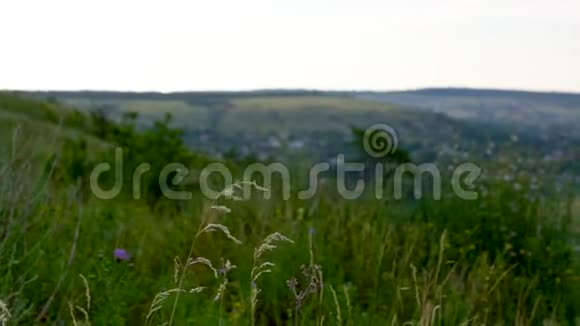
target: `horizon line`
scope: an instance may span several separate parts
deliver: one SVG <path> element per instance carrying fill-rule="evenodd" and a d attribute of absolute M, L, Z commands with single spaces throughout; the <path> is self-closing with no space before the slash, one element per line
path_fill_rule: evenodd
<path fill-rule="evenodd" d="M 278 92 L 300 92 L 323 93 L 395 93 L 414 92 L 432 90 L 453 90 L 476 91 L 516 92 L 521 93 L 538 93 L 551 94 L 574 95 L 580 95 L 580 91 L 529 89 L 525 88 L 468 87 L 460 86 L 428 86 L 426 87 L 391 89 L 367 89 L 363 88 L 357 89 L 335 89 L 313 88 L 276 88 L 278 87 L 267 88 L 220 89 L 174 90 L 169 91 L 155 90 L 101 89 L 94 88 L 62 89 L 20 89 L 0 88 L 1 92 L 43 93 L 120 93 L 143 94 L 160 94 L 165 95 L 189 93 L 196 93 L 200 94 L 207 93 L 255 93 Z"/>

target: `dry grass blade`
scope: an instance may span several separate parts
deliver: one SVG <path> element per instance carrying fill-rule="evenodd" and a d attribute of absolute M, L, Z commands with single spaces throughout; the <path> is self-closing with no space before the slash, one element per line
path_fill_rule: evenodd
<path fill-rule="evenodd" d="M 74 325 L 90 325 L 90 321 L 89 314 L 91 303 L 91 299 L 90 290 L 87 279 L 81 273 L 79 275 L 83 282 L 85 289 L 85 293 L 86 307 L 82 307 L 77 305 L 75 306 L 70 302 L 68 302 L 69 309 L 72 320 Z M 75 312 L 75 308 L 81 312 L 84 318 L 84 320 L 80 322 L 76 318 Z"/>
<path fill-rule="evenodd" d="M 177 255 L 174 259 L 174 283 L 176 283 L 177 285 L 179 278 L 179 274 L 181 270 L 182 264 L 181 265 L 181 261 Z"/>
<path fill-rule="evenodd" d="M 163 307 L 163 302 L 168 298 L 170 294 L 177 292 L 185 292 L 185 290 L 179 289 L 171 289 L 166 291 L 158 293 L 154 298 L 149 310 L 149 311 L 146 316 L 146 320 L 149 320 L 154 313 L 159 310 Z"/>
<path fill-rule="evenodd" d="M 195 287 L 197 288 L 193 288 L 190 290 L 189 291 L 190 294 L 195 294 L 200 293 L 207 287 Z"/>
<path fill-rule="evenodd" d="M 221 213 L 226 214 L 231 212 L 231 209 L 229 207 L 222 205 L 215 205 L 210 207 L 216 211 Z"/>
<path fill-rule="evenodd" d="M 263 263 L 259 266 L 253 269 L 255 270 L 259 270 L 267 267 L 271 267 L 275 266 L 275 264 L 270 262 L 265 262 Z"/>
<path fill-rule="evenodd" d="M 4 301 L 0 300 L 0 324 L 3 325 L 7 323 L 11 318 L 11 314 L 6 303 Z"/>
<path fill-rule="evenodd" d="M 74 313 L 74 308 L 72 303 L 70 302 L 68 302 L 69 310 L 72 321 L 74 326 L 77 326 L 78 324 L 76 317 Z M 4 325 L 4 322 L 1 324 Z"/>
<path fill-rule="evenodd" d="M 85 288 L 86 306 L 86 310 L 89 311 L 90 311 L 91 301 L 90 289 L 88 283 L 88 282 L 85 276 L 81 274 L 79 274 L 79 275 L 83 282 Z M 88 316 L 87 317 L 88 319 Z"/>
<path fill-rule="evenodd" d="M 275 264 L 270 262 L 265 262 L 260 265 L 261 266 L 254 267 L 252 268 L 251 275 L 253 275 L 252 280 L 254 282 L 256 282 L 262 274 L 269 273 L 273 272 L 271 271 L 273 270 L 267 268 L 275 266 Z"/>
<path fill-rule="evenodd" d="M 263 274 L 270 273 L 273 271 L 269 269 L 264 269 L 266 270 L 262 270 L 257 273 L 252 279 L 253 282 L 256 282 Z"/>
<path fill-rule="evenodd" d="M 255 317 L 255 313 L 258 301 L 258 296 L 261 291 L 257 283 L 258 279 L 264 274 L 273 272 L 270 268 L 276 265 L 268 261 L 264 262 L 257 266 L 258 261 L 265 252 L 271 251 L 278 247 L 274 243 L 279 241 L 293 243 L 294 241 L 277 232 L 275 232 L 267 236 L 262 242 L 254 251 L 254 260 L 253 267 L 250 274 L 251 282 L 251 325 L 255 325 L 256 322 Z"/>
<path fill-rule="evenodd" d="M 227 279 L 224 279 L 224 280 L 220 285 L 216 293 L 216 295 L 213 300 L 216 301 L 217 301 L 222 297 L 225 292 L 227 285 L 228 282 Z"/>
<path fill-rule="evenodd" d="M 227 275 L 231 270 L 237 268 L 237 266 L 232 264 L 228 259 L 224 261 L 222 257 L 223 265 L 219 272 L 222 277 L 222 282 L 219 287 L 215 297 L 214 296 L 214 301 L 219 301 L 219 320 L 218 325 L 222 325 L 222 318 L 223 300 L 227 285 L 229 282 Z"/>
<path fill-rule="evenodd" d="M 150 320 L 154 313 L 162 308 L 164 302 L 171 294 L 176 293 L 199 293 L 203 291 L 206 287 L 197 287 L 187 291 L 183 289 L 176 288 L 165 291 L 159 293 L 155 296 L 151 305 L 149 311 L 146 316 L 146 320 Z"/>
<path fill-rule="evenodd" d="M 196 264 L 201 264 L 205 265 L 211 269 L 213 271 L 215 279 L 216 278 L 218 278 L 218 271 L 212 264 L 210 260 L 204 257 L 198 257 L 189 261 L 188 260 L 187 266 L 190 266 Z"/>
<path fill-rule="evenodd" d="M 266 192 L 270 190 L 259 185 L 254 181 L 241 181 L 230 185 L 223 190 L 218 196 L 218 199 L 222 197 L 229 200 L 239 201 L 245 199 L 237 195 L 236 196 L 236 191 L 243 191 L 245 186 L 248 189 L 253 188 L 259 191 Z"/>
<path fill-rule="evenodd" d="M 347 325 L 350 325 L 351 323 L 352 308 L 351 307 L 350 297 L 347 285 L 343 285 L 343 290 L 346 301 L 347 309 Z"/>
<path fill-rule="evenodd" d="M 221 224 L 208 224 L 197 234 L 199 234 L 207 232 L 212 232 L 221 231 L 225 234 L 227 238 L 233 241 L 237 244 L 243 243 L 232 235 L 227 227 Z"/>
<path fill-rule="evenodd" d="M 509 268 L 503 272 L 493 285 L 489 290 L 487 294 L 490 295 L 504 278 L 509 274 L 509 272 L 513 270 L 517 265 L 516 263 Z"/>
<path fill-rule="evenodd" d="M 337 294 L 332 285 L 330 285 L 330 289 L 333 296 L 334 301 L 336 308 L 336 313 L 337 325 L 342 325 L 342 318 L 341 313 L 340 304 L 338 300 Z"/>
<path fill-rule="evenodd" d="M 260 246 L 256 249 L 255 253 L 255 257 L 256 259 L 261 257 L 265 252 L 270 251 L 278 247 L 273 243 L 278 242 L 285 242 L 294 243 L 294 241 L 277 232 L 271 234 L 265 238 Z"/>

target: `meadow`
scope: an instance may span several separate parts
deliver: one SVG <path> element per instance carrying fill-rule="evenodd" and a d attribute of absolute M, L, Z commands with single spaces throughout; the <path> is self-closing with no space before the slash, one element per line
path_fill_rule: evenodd
<path fill-rule="evenodd" d="M 139 115 L 122 112 L 114 120 L 94 111 L 73 109 L 83 103 L 40 99 L 13 93 L 0 93 L 0 284 L 0 324 L 21 325 L 366 325 L 577 325 L 580 299 L 579 269 L 577 257 L 578 205 L 575 185 L 560 179 L 562 165 L 537 159 L 537 142 L 509 143 L 495 159 L 474 156 L 489 171 L 477 186 L 480 198 L 467 202 L 446 190 L 442 200 L 412 198 L 410 190 L 404 200 L 376 199 L 369 193 L 353 201 L 339 197 L 329 177 L 312 200 L 299 200 L 294 189 L 290 200 L 282 200 L 279 182 L 264 190 L 261 179 L 254 180 L 251 199 L 239 200 L 240 185 L 211 180 L 222 195 L 216 200 L 208 200 L 199 189 L 199 178 L 194 177 L 175 187 L 193 192 L 191 200 L 177 201 L 164 197 L 157 177 L 167 163 L 180 162 L 195 172 L 216 161 L 229 166 L 238 181 L 247 158 L 224 155 L 217 157 L 187 147 L 185 131 L 171 121 L 183 121 L 177 113 L 172 120 L 155 112 L 146 128 L 139 124 Z M 298 109 L 293 98 L 238 98 L 218 121 L 225 131 L 242 125 L 235 122 L 265 109 L 272 120 L 260 126 L 260 136 L 272 131 L 280 114 L 292 126 L 299 124 L 309 105 L 319 108 L 312 121 L 300 125 L 314 132 L 324 109 L 359 126 L 364 121 L 357 118 L 414 120 L 419 113 L 394 108 L 387 118 L 382 104 L 336 99 L 300 99 Z M 95 197 L 90 186 L 90 173 L 99 162 L 113 162 L 115 147 L 123 148 L 123 191 L 110 201 Z M 151 163 L 151 173 L 143 179 L 141 199 L 134 199 L 131 179 L 134 169 L 143 162 Z M 427 121 L 442 121 L 450 128 L 457 125 L 453 120 L 429 113 Z M 214 120 L 201 108 L 197 108 L 201 126 Z M 184 114 L 190 111 L 183 104 L 172 102 L 164 104 Z M 350 118 L 348 108 L 359 105 L 365 113 Z M 103 176 L 103 188 L 114 183 L 112 176 Z M 153 109 L 141 102 L 146 117 Z M 436 135 L 448 135 L 442 126 Z M 264 199 L 264 191 L 273 194 L 271 199 Z M 412 136 L 413 125 L 403 134 Z"/>

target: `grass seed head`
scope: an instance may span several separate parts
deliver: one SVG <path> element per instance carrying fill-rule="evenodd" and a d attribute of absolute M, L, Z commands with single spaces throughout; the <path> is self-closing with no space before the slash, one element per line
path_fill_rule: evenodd
<path fill-rule="evenodd" d="M 0 324 L 3 325 L 8 322 L 11 318 L 11 314 L 6 303 L 4 301 L 0 300 Z"/>
<path fill-rule="evenodd" d="M 242 242 L 238 239 L 234 237 L 226 226 L 221 224 L 212 224 L 210 223 L 205 226 L 199 233 L 220 231 L 224 234 L 225 234 L 227 238 L 231 240 L 237 244 L 241 244 Z"/>

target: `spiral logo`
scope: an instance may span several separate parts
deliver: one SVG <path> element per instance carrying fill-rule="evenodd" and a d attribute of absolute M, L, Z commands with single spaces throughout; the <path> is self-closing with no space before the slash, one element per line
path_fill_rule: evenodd
<path fill-rule="evenodd" d="M 376 124 L 366 128 L 363 138 L 363 145 L 366 152 L 371 156 L 377 158 L 386 156 L 396 151 L 398 143 L 398 134 L 394 128 L 386 124 Z"/>

